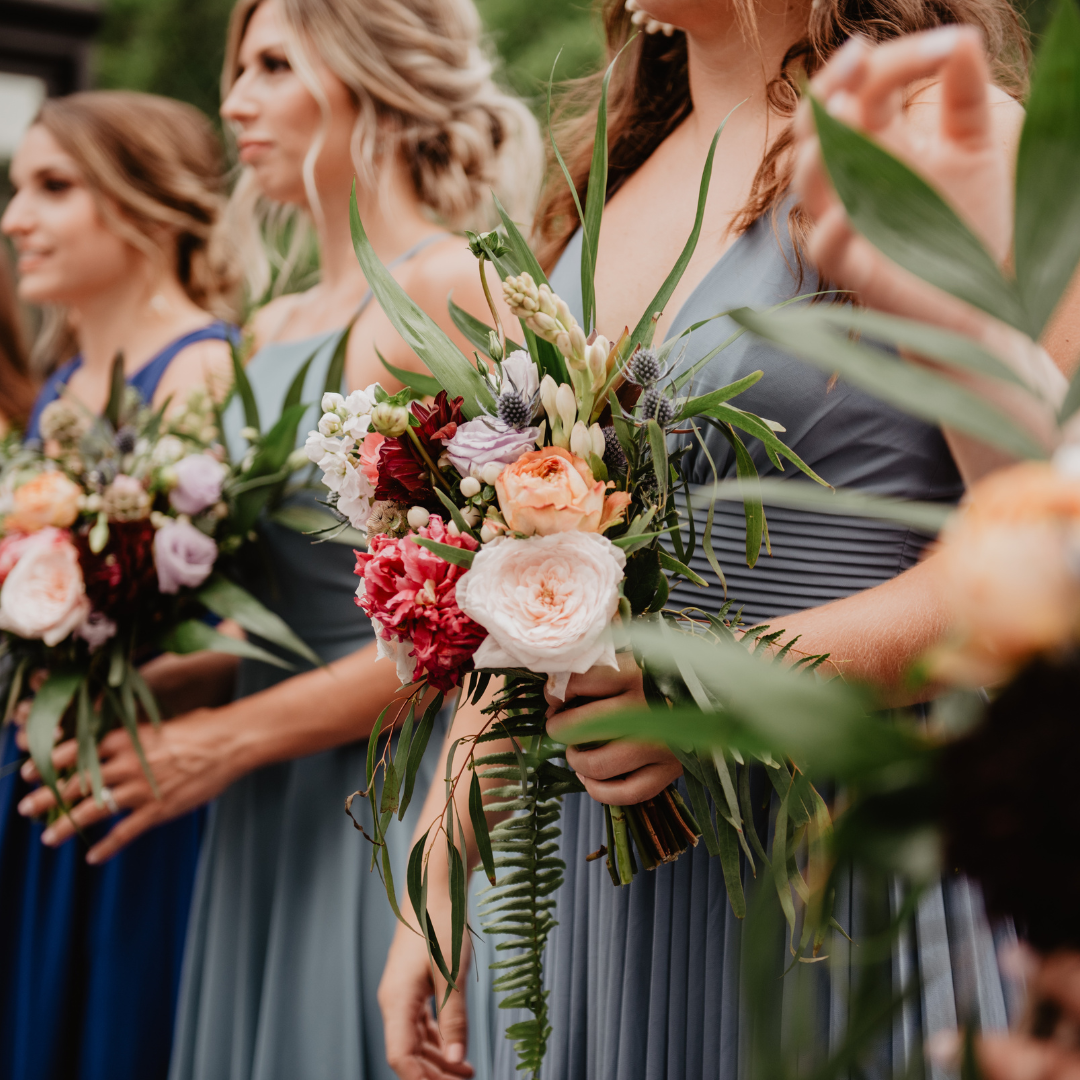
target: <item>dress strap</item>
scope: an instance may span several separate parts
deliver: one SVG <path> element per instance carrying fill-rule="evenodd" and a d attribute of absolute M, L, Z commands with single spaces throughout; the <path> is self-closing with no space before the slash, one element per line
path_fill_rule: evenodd
<path fill-rule="evenodd" d="M 137 389 L 144 400 L 148 403 L 152 401 L 160 381 L 168 367 L 178 354 L 191 345 L 206 340 L 218 340 L 236 343 L 239 339 L 239 329 L 219 320 L 181 336 L 166 346 L 128 379 L 128 384 Z"/>

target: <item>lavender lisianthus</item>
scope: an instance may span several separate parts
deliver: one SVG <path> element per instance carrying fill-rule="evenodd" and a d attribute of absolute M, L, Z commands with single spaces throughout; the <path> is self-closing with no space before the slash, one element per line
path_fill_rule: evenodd
<path fill-rule="evenodd" d="M 515 391 L 526 401 L 530 401 L 538 391 L 540 380 L 537 366 L 525 350 L 516 350 L 508 355 L 502 362 L 502 373 L 503 377 L 502 392 Z"/>
<path fill-rule="evenodd" d="M 189 523 L 182 521 L 169 521 L 157 530 L 154 539 L 154 554 L 160 592 L 174 595 L 182 587 L 195 588 L 202 584 L 212 571 L 218 552 L 216 542 Z"/>
<path fill-rule="evenodd" d="M 169 496 L 172 506 L 181 513 L 192 515 L 199 513 L 220 500 L 225 467 L 213 457 L 207 454 L 191 454 L 176 462 L 173 467 L 178 481 Z"/>
<path fill-rule="evenodd" d="M 481 417 L 459 425 L 454 436 L 445 446 L 445 451 L 451 462 L 463 477 L 471 475 L 478 476 L 486 464 L 494 462 L 505 465 L 513 463 L 524 453 L 534 448 L 540 433 L 538 428 L 533 427 L 517 430 L 495 418 Z"/>

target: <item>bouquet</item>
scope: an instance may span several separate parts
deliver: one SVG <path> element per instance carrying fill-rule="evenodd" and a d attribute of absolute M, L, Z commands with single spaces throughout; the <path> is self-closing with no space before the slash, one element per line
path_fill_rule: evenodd
<path fill-rule="evenodd" d="M 42 411 L 40 444 L 9 445 L 0 465 L 0 644 L 9 674 L 6 717 L 32 684 L 36 690 L 26 726 L 30 752 L 41 776 L 61 801 L 51 755 L 57 736 L 78 739 L 78 770 L 89 778 L 95 798 L 102 800 L 102 787 L 96 745 L 111 729 L 126 726 L 137 746 L 138 708 L 157 724 L 161 715 L 151 690 L 139 672 L 139 664 L 160 651 L 187 652 L 214 648 L 290 668 L 286 659 L 255 644 L 217 633 L 209 617 L 230 618 L 263 640 L 314 664 L 320 661 L 285 624 L 232 579 L 233 558 L 246 542 L 250 526 L 241 514 L 243 491 L 251 484 L 252 461 L 230 465 L 219 438 L 218 409 L 204 392 L 195 392 L 173 415 L 146 407 L 137 392 L 125 386 L 121 358 L 114 363 L 110 401 L 101 418 L 65 395 Z"/>
<path fill-rule="evenodd" d="M 680 336 L 654 348 L 653 328 L 697 246 L 716 143 L 714 139 L 702 179 L 696 221 L 678 262 L 636 326 L 605 336 L 596 329 L 593 278 L 606 181 L 606 134 L 601 106 L 583 225 L 584 326 L 554 292 L 519 230 L 496 199 L 502 230 L 468 237 L 493 314 L 490 327 L 450 304 L 451 317 L 478 351 L 468 359 L 406 295 L 374 255 L 353 201 L 352 224 L 356 254 L 378 301 L 432 375 L 419 376 L 387 366 L 406 388 L 391 396 L 377 383 L 347 396 L 329 392 L 306 448 L 330 492 L 327 504 L 351 527 L 367 531 L 368 549 L 357 553 L 357 601 L 375 625 L 380 655 L 395 660 L 402 682 L 413 687 L 395 720 L 403 722 L 395 751 L 376 752 L 384 713 L 371 736 L 365 795 L 372 804 L 376 848 L 392 905 L 398 909 L 384 837 L 395 813 L 401 818 L 410 800 L 416 773 L 444 695 L 456 688 L 478 702 L 494 677 L 500 681 L 487 730 L 469 745 L 464 766 L 448 765 L 448 809 L 434 829 L 448 840 L 454 929 L 448 956 L 433 933 L 426 909 L 426 853 L 431 832 L 412 850 L 407 888 L 433 959 L 451 985 L 457 980 L 465 920 L 465 877 L 452 796 L 463 775 L 470 773 L 470 810 L 485 871 L 492 884 L 485 930 L 507 936 L 495 988 L 506 993 L 500 1005 L 533 1014 L 508 1030 L 526 1069 L 538 1071 L 549 1031 L 541 965 L 563 864 L 555 857 L 559 798 L 582 786 L 561 760 L 565 749 L 546 735 L 544 688 L 564 697 L 570 676 L 598 664 L 613 665 L 633 620 L 657 618 L 668 600 L 671 578 L 706 584 L 689 566 L 694 541 L 681 531 L 678 464 L 701 422 L 715 425 L 735 449 L 740 475 L 757 475 L 742 436 L 759 439 L 777 468 L 783 458 L 824 484 L 778 437 L 779 426 L 729 404 L 763 373 L 694 397 L 692 379 L 715 353 L 680 371 Z M 607 845 L 600 849 L 616 885 L 627 885 L 638 870 L 674 860 L 703 834 L 710 852 L 721 857 L 737 911 L 742 902 L 738 852 L 751 856 L 723 754 L 708 754 L 686 773 L 691 807 L 673 786 L 643 806 L 606 808 Z M 522 344 L 509 338 L 490 295 L 486 263 L 497 269 L 505 301 L 520 323 Z M 760 501 L 746 500 L 747 559 L 753 565 L 766 534 Z M 489 831 L 484 811 L 514 815 Z M 495 739 L 510 743 L 509 751 L 477 753 Z M 721 581 L 723 576 L 706 534 L 702 544 Z M 500 781 L 484 797 L 480 776 Z M 429 687 L 437 694 L 416 720 Z M 656 683 L 647 684 L 654 699 L 664 700 Z M 706 792 L 720 809 L 714 823 Z"/>

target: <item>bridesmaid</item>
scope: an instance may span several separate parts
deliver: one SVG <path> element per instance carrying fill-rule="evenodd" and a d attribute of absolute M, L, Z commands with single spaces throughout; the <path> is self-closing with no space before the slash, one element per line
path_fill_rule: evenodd
<path fill-rule="evenodd" d="M 945 22 L 974 22 L 991 50 L 993 86 L 988 87 L 994 140 L 1015 149 L 1025 72 L 1008 60 L 1025 52 L 1017 17 L 1000 1 L 848 7 L 826 2 L 721 6 L 689 0 L 649 0 L 646 27 L 674 24 L 671 36 L 639 36 L 611 80 L 609 194 L 596 267 L 599 327 L 631 325 L 658 287 L 692 224 L 697 182 L 713 132 L 737 104 L 723 135 L 700 244 L 658 330 L 664 338 L 738 305 L 765 307 L 819 287 L 801 252 L 809 224 L 789 193 L 793 164 L 790 116 L 797 101 L 798 67 L 813 75 L 842 41 L 856 30 L 878 41 Z M 674 864 L 638 875 L 628 888 L 613 888 L 604 868 L 584 860 L 605 841 L 601 803 L 640 803 L 680 776 L 680 765 L 666 749 L 615 741 L 598 750 L 567 752 L 589 793 L 564 799 L 561 848 L 567 867 L 547 962 L 553 1030 L 544 1076 L 595 1079 L 733 1077 L 745 1062 L 745 1017 L 739 994 L 741 924 L 730 911 L 719 866 L 700 845 Z M 801 636 L 800 649 L 833 654 L 845 672 L 885 685 L 897 703 L 906 701 L 902 673 L 945 629 L 932 570 L 917 562 L 924 541 L 906 528 L 774 508 L 769 513 L 772 554 L 751 571 L 744 566 L 742 507 L 720 504 L 712 540 L 727 573 L 728 594 L 748 622 L 767 621 Z M 832 483 L 892 495 L 952 502 L 964 487 L 942 434 L 746 335 L 720 353 L 699 376 L 694 391 L 701 394 L 762 368 L 766 375 L 738 404 L 784 424 L 788 444 Z M 987 1029 L 1004 1027 L 1014 1003 L 996 965 L 994 939 L 976 889 L 952 877 L 927 895 L 918 912 L 917 939 L 904 942 L 896 975 L 918 963 L 923 987 L 874 1058 L 884 1071 L 903 1071 L 915 1030 L 926 1036 L 976 1014 Z M 436 1031 L 423 1020 L 433 988 L 423 942 L 399 929 L 381 986 L 388 1046 L 401 1078 L 457 1074 L 466 1028 L 464 1002 L 454 996 Z M 554 182 L 539 215 L 554 288 L 581 315 L 576 271 L 580 250 L 569 191 Z M 567 695 L 609 699 L 566 714 L 566 721 L 640 700 L 640 676 L 632 661 L 620 672 L 602 668 L 572 681 Z M 592 149 L 590 112 L 563 136 L 563 151 L 582 193 Z M 817 1028 L 823 1050 L 842 1034 L 845 968 L 839 964 Z M 693 566 L 713 587 L 674 589 L 670 606 L 719 608 L 725 593 L 702 556 Z M 685 367 L 707 354 L 735 328 L 718 319 L 693 334 L 680 362 Z M 603 8 L 612 56 L 630 37 L 630 14 L 610 0 Z M 902 121 L 936 128 L 942 100 L 930 84 Z M 859 934 L 858 882 L 837 895 L 838 920 Z M 720 476 L 734 475 L 735 463 L 727 444 L 710 432 L 705 439 Z M 707 484 L 714 476 L 706 456 L 695 448 L 683 459 L 692 483 Z M 514 1076 L 513 1047 L 504 1039 L 495 1046 L 497 1077 Z M 763 476 L 774 471 L 758 445 L 750 449 Z M 447 740 L 469 734 L 468 718 L 459 718 Z M 433 868 L 428 898 L 443 899 Z M 925 44 L 943 52 L 950 33 Z"/>
<path fill-rule="evenodd" d="M 380 882 L 370 871 L 371 849 L 343 814 L 344 797 L 363 784 L 368 732 L 399 687 L 393 664 L 377 663 L 372 629 L 353 602 L 355 557 L 348 545 L 320 544 L 268 520 L 259 527 L 270 566 L 263 594 L 328 665 L 287 679 L 276 667 L 242 663 L 236 701 L 222 709 L 196 711 L 142 737 L 162 795 L 155 801 L 126 737 L 103 744 L 103 774 L 130 815 L 90 852 L 93 859 L 107 859 L 149 827 L 213 800 L 193 905 L 171 1074 L 177 1080 L 339 1080 L 344 1077 L 389 1077 L 375 992 L 395 923 Z M 479 18 L 470 0 L 240 0 L 232 15 L 224 72 L 222 115 L 235 133 L 244 167 L 231 207 L 238 234 L 258 242 L 259 210 L 315 225 L 322 279 L 306 293 L 273 299 L 253 320 L 254 352 L 248 368 L 264 426 L 272 423 L 297 370 L 314 353 L 302 400 L 314 404 L 300 426 L 300 439 L 315 425 L 328 365 L 346 327 L 351 327 L 342 389 L 398 385 L 380 363 L 375 348 L 399 368 L 422 369 L 372 298 L 351 247 L 349 193 L 356 178 L 359 210 L 375 249 L 413 298 L 467 349 L 448 319 L 446 296 L 490 321 L 474 259 L 462 241 L 445 230 L 483 219 L 493 186 L 514 197 L 539 175 L 542 159 L 535 124 L 525 107 L 496 88 L 479 47 Z M 269 279 L 261 247 L 248 246 L 252 291 L 261 294 Z M 233 453 L 244 453 L 241 412 L 234 407 L 226 418 Z M 399 888 L 405 883 L 406 829 L 393 866 Z M 100 814 L 89 799 L 73 812 L 85 824 Z M 438 737 L 427 762 L 427 777 L 437 764 Z M 315 507 L 314 492 L 297 497 Z"/>
<path fill-rule="evenodd" d="M 29 372 L 24 330 L 15 292 L 11 268 L 5 253 L 0 253 L 0 438 L 6 437 L 12 430 L 20 431 L 25 427 L 36 393 L 35 384 Z"/>
<path fill-rule="evenodd" d="M 122 350 L 128 379 L 149 404 L 227 382 L 230 363 L 227 326 L 213 314 L 230 312 L 235 277 L 214 232 L 225 202 L 219 144 L 207 119 L 193 108 L 149 95 L 100 92 L 47 101 L 14 158 L 11 173 L 15 191 L 1 222 L 18 253 L 21 299 L 50 307 L 40 347 L 48 358 L 64 361 L 37 396 L 26 434 L 36 439 L 41 411 L 63 388 L 96 413 L 106 404 L 113 357 Z M 32 766 L 19 773 L 13 726 L 4 731 L 0 807 L 0 1073 L 11 1080 L 149 1080 L 166 1076 L 184 939 L 202 824 L 199 815 L 185 816 L 141 840 L 113 864 L 98 869 L 83 862 L 81 844 L 50 851 L 58 833 L 32 820 L 48 803 L 26 785 Z M 78 351 L 74 357 L 61 351 L 70 341 Z"/>

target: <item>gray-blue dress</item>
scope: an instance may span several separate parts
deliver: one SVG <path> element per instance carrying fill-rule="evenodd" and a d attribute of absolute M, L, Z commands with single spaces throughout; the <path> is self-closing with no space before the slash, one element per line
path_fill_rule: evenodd
<path fill-rule="evenodd" d="M 731 912 L 719 863 L 700 845 L 671 865 L 638 874 L 630 887 L 614 889 L 602 861 L 584 862 L 606 840 L 601 807 L 583 794 L 564 799 L 561 848 L 568 868 L 546 961 L 552 1033 L 543 1076 L 558 1080 L 736 1080 L 745 1062 L 745 1012 L 740 1003 L 739 964 L 742 924 Z M 784 441 L 830 483 L 911 498 L 952 502 L 962 493 L 961 482 L 940 432 L 861 393 L 745 334 L 716 357 L 697 378 L 694 391 L 702 394 L 761 368 L 766 376 L 735 404 L 785 425 Z M 772 548 L 751 571 L 745 566 L 743 508 L 730 504 L 717 506 L 713 544 L 727 576 L 728 593 L 749 623 L 768 619 L 779 629 L 782 615 L 828 602 L 888 580 L 914 564 L 925 541 L 905 527 L 781 509 L 767 509 Z M 997 970 L 994 941 L 977 888 L 953 876 L 929 893 L 920 906 L 913 937 L 894 952 L 893 981 L 907 985 L 916 964 L 924 984 L 875 1055 L 875 1076 L 904 1070 L 917 1032 L 928 1035 L 975 1014 L 986 1028 L 1003 1027 L 1013 1008 L 1012 992 Z M 670 335 L 724 310 L 745 305 L 762 308 L 818 287 L 811 271 L 800 288 L 783 212 L 775 222 L 763 218 L 735 242 L 696 288 L 672 324 Z M 842 1033 L 850 969 L 840 963 L 831 973 L 819 1027 L 821 1041 L 833 1045 Z M 725 596 L 700 549 L 693 567 L 712 587 L 674 589 L 670 604 L 719 609 Z M 580 315 L 579 236 L 572 241 L 553 276 L 552 286 Z M 737 328 L 725 317 L 694 331 L 679 364 L 684 367 L 701 358 Z M 836 918 L 859 936 L 859 882 L 838 890 Z M 733 455 L 724 439 L 709 428 L 706 441 L 721 478 L 735 474 Z M 704 484 L 714 479 L 705 455 L 695 448 L 684 463 L 693 482 Z M 508 1040 L 495 1044 L 497 1077 L 514 1076 L 514 1054 Z M 776 474 L 759 445 L 747 440 L 761 475 Z M 834 948 L 834 959 L 848 948 L 841 940 Z M 706 521 L 702 512 L 697 521 L 699 537 Z"/>
<path fill-rule="evenodd" d="M 212 805 L 195 888 L 170 1075 L 173 1080 L 391 1080 L 376 993 L 396 924 L 379 877 L 370 871 L 371 845 L 354 829 L 343 808 L 346 796 L 364 784 L 367 741 L 362 741 L 261 769 L 239 780 Z M 354 602 L 354 554 L 347 545 L 320 543 L 278 524 L 263 520 L 259 529 L 268 557 L 263 598 L 327 663 L 346 656 L 373 640 L 372 626 Z M 315 424 L 326 374 L 339 332 L 310 339 L 264 346 L 247 367 L 265 430 L 277 416 L 287 389 L 302 363 L 318 349 L 306 379 L 303 400 L 314 403 L 299 427 L 300 442 Z M 441 731 L 435 731 L 416 786 L 418 798 L 390 836 L 395 880 L 403 887 L 412 830 L 439 757 Z M 247 659 L 240 664 L 238 698 L 275 686 L 290 673 Z M 244 453 L 238 404 L 225 417 L 232 453 Z M 358 799 L 353 810 L 371 833 L 367 804 Z M 315 493 L 305 491 L 295 498 L 314 502 Z"/>

